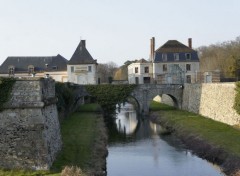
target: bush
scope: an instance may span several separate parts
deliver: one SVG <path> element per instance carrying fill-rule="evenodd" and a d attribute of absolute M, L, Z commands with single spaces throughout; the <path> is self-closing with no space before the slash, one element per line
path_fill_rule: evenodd
<path fill-rule="evenodd" d="M 4 102 L 5 103 L 7 102 L 9 98 L 14 84 L 16 80 L 13 78 L 0 78 L 0 98 L 1 96 L 0 101 L 0 111 L 4 110 L 3 109 Z"/>

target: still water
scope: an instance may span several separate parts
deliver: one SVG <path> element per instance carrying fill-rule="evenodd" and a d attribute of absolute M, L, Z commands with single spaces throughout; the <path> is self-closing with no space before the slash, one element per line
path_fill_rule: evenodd
<path fill-rule="evenodd" d="M 117 116 L 113 123 L 116 129 L 110 129 L 110 137 L 108 149 L 109 153 L 107 160 L 107 175 L 110 176 L 220 176 L 224 175 L 217 166 L 215 166 L 208 162 L 196 156 L 186 149 L 184 145 L 175 137 L 171 135 L 160 135 L 164 130 L 159 126 L 147 120 L 138 120 L 136 113 L 132 105 L 127 103 L 119 108 Z"/>

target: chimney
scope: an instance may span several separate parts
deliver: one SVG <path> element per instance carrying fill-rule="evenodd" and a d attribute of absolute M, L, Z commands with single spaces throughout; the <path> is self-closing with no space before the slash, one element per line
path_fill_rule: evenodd
<path fill-rule="evenodd" d="M 153 36 L 150 40 L 150 59 L 153 63 L 154 58 L 155 46 L 155 39 Z"/>
<path fill-rule="evenodd" d="M 193 49 L 192 48 L 192 38 L 188 38 L 188 44 L 189 48 Z"/>
<path fill-rule="evenodd" d="M 81 40 L 82 45 L 85 49 L 86 45 L 86 40 Z"/>

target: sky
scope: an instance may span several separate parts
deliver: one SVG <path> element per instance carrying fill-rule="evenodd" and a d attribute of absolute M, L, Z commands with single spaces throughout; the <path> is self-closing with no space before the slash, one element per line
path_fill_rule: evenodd
<path fill-rule="evenodd" d="M 177 40 L 186 45 L 187 45 L 188 38 L 192 38 L 193 48 L 199 47 L 226 41 L 233 40 L 240 35 L 240 0 L 126 0 L 0 0 L 0 65 L 9 56 L 55 56 L 59 54 L 69 60 L 74 52 L 81 39 L 86 41 L 86 46 L 92 57 L 100 63 L 114 62 L 119 66 L 128 60 L 134 60 L 144 58 L 149 60 L 150 50 L 150 39 L 155 36 L 156 44 L 156 49 L 169 40 Z"/>

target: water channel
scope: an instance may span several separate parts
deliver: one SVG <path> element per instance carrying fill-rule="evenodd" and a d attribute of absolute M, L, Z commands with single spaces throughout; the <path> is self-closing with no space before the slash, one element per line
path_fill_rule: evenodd
<path fill-rule="evenodd" d="M 109 132 L 110 133 L 108 150 L 109 154 L 107 158 L 107 175 L 110 176 L 220 176 L 224 175 L 218 167 L 196 156 L 183 145 L 180 140 L 172 135 L 163 135 L 163 129 L 158 125 L 153 123 L 146 119 L 144 121 L 137 118 L 136 112 L 131 104 L 127 103 L 119 108 L 118 107 L 118 112 Z"/>

